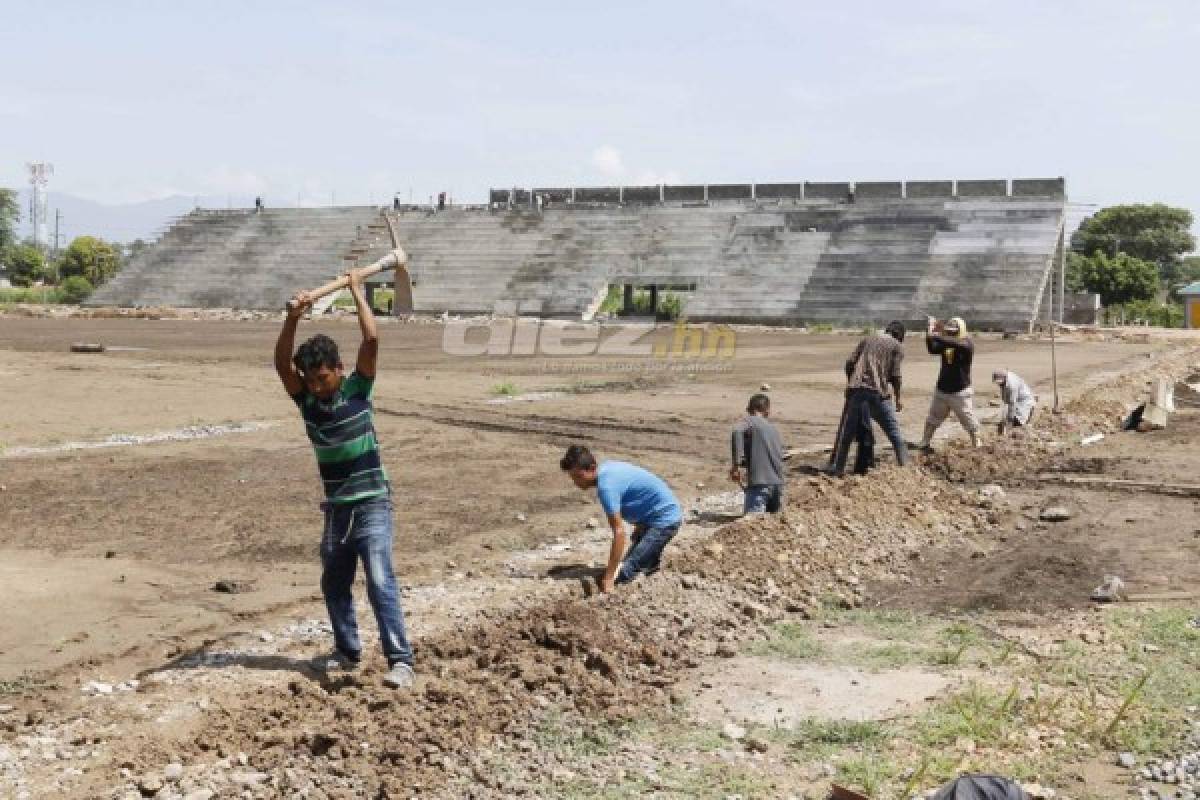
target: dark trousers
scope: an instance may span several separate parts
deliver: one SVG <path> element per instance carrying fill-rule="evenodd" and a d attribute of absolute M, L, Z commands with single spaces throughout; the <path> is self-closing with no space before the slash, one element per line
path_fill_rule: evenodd
<path fill-rule="evenodd" d="M 897 462 L 902 466 L 906 464 L 908 459 L 907 447 L 901 434 L 894 406 L 877 391 L 866 389 L 853 389 L 848 392 L 841 435 L 835 447 L 831 471 L 838 475 L 844 472 L 850 444 L 858 441 L 858 450 L 854 470 L 855 474 L 864 474 L 873 462 L 874 437 L 871 427 L 872 420 L 878 423 L 892 445 L 896 455 Z"/>

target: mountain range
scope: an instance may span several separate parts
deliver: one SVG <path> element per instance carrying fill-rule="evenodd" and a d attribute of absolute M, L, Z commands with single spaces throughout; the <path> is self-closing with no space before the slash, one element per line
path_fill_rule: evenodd
<path fill-rule="evenodd" d="M 65 247 L 77 235 L 93 235 L 109 241 L 129 243 L 139 238 L 148 241 L 156 239 L 172 221 L 199 206 L 206 208 L 226 208 L 231 201 L 227 197 L 187 196 L 178 195 L 135 203 L 121 204 L 105 204 L 63 193 L 50 191 L 48 195 L 48 236 L 52 244 L 55 233 L 55 212 L 60 212 L 58 230 L 61 247 Z M 18 191 L 22 214 L 18 230 L 22 237 L 31 236 L 30 203 L 30 190 L 26 188 Z M 231 199 L 234 207 L 248 207 L 253 205 L 253 197 L 235 198 Z"/>

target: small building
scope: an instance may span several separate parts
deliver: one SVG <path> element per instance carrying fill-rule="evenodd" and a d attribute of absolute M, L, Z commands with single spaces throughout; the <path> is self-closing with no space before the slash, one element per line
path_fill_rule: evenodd
<path fill-rule="evenodd" d="M 1196 281 L 1182 288 L 1178 292 L 1184 303 L 1184 327 L 1191 329 L 1200 329 L 1200 281 Z"/>
<path fill-rule="evenodd" d="M 1095 326 L 1101 324 L 1101 296 L 1096 293 L 1066 293 L 1064 297 L 1064 307 L 1063 322 L 1070 324 Z"/>

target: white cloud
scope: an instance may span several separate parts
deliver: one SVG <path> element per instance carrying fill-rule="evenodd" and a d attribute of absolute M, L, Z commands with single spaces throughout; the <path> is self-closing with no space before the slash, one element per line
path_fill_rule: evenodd
<path fill-rule="evenodd" d="M 614 147 L 606 144 L 599 147 L 592 153 L 592 163 L 605 177 L 617 178 L 625 175 L 627 171 L 620 152 Z"/>

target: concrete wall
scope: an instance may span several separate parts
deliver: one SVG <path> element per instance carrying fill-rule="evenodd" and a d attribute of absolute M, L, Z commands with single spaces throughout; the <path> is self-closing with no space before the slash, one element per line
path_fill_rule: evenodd
<path fill-rule="evenodd" d="M 956 197 L 1003 197 L 1008 195 L 1008 180 L 961 180 L 956 182 Z"/>
<path fill-rule="evenodd" d="M 948 198 L 954 196 L 954 182 L 947 180 L 935 180 L 931 181 L 905 181 L 905 196 L 911 199 L 936 198 Z"/>
<path fill-rule="evenodd" d="M 575 198 L 576 202 L 591 202 L 614 203 L 620 202 L 621 192 L 619 187 L 578 187 L 575 192 Z"/>
<path fill-rule="evenodd" d="M 755 187 L 755 196 L 759 199 L 804 199 L 804 185 L 800 183 L 757 183 Z"/>
<path fill-rule="evenodd" d="M 821 199 L 844 202 L 848 199 L 851 185 L 847 182 L 822 182 L 818 183 L 810 182 L 804 182 L 804 198 L 809 199 Z"/>
<path fill-rule="evenodd" d="M 1065 198 L 1065 179 L 1061 178 L 1015 179 L 1010 182 L 1005 179 L 967 180 L 941 180 L 830 182 L 686 185 L 665 186 L 599 187 L 580 187 L 575 190 L 575 202 L 602 203 L 692 203 L 706 200 L 743 201 L 783 199 L 848 202 L 853 184 L 855 200 L 884 200 L 945 198 L 1034 197 Z M 532 191 L 549 195 L 550 202 L 570 202 L 571 188 L 543 188 Z M 511 189 L 491 189 L 488 201 L 493 204 L 507 204 L 512 193 Z M 528 190 L 517 189 L 514 202 L 519 203 L 529 196 Z"/>
<path fill-rule="evenodd" d="M 708 200 L 750 199 L 753 195 L 753 188 L 751 184 L 708 184 Z"/>
<path fill-rule="evenodd" d="M 705 185 L 669 185 L 663 187 L 663 196 L 665 201 L 670 202 L 701 202 L 705 200 Z"/>
<path fill-rule="evenodd" d="M 903 190 L 904 186 L 902 182 L 856 182 L 854 186 L 856 200 L 887 199 L 899 199 L 903 197 Z"/>
<path fill-rule="evenodd" d="M 1065 179 L 1060 177 L 1052 179 L 1013 179 L 1011 193 L 1015 197 L 1054 197 L 1058 198 L 1065 197 Z"/>
<path fill-rule="evenodd" d="M 623 192 L 623 199 L 625 203 L 648 204 L 656 204 L 661 202 L 660 187 L 656 185 L 652 186 L 642 186 L 624 187 Z"/>
<path fill-rule="evenodd" d="M 568 202 L 571 200 L 572 188 L 536 188 L 532 190 L 534 195 L 541 195 L 543 198 L 543 202 Z"/>

